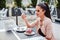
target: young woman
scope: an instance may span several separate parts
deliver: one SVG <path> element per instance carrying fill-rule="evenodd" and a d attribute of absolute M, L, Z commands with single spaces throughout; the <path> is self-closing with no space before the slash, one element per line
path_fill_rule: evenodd
<path fill-rule="evenodd" d="M 44 37 L 48 40 L 55 40 L 54 35 L 53 37 L 52 27 L 52 23 L 50 15 L 50 11 L 48 6 L 47 3 L 41 3 L 37 5 L 36 8 L 36 12 L 37 18 L 35 22 L 31 24 L 30 24 L 26 18 L 26 15 L 22 14 L 24 15 L 21 15 L 27 26 L 28 27 L 36 27 L 37 31 L 40 35 Z M 38 25 L 39 25 L 39 26 L 38 27 Z"/>

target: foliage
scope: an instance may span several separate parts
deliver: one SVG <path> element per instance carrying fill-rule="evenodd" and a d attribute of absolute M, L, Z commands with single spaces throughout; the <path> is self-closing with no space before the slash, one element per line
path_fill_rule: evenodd
<path fill-rule="evenodd" d="M 60 10 L 60 0 L 56 0 L 58 1 L 57 5 L 57 9 L 58 7 Z"/>
<path fill-rule="evenodd" d="M 36 6 L 37 2 L 37 0 L 31 0 L 32 4 L 31 4 L 34 8 Z"/>
<path fill-rule="evenodd" d="M 22 0 L 14 0 L 14 1 L 17 6 L 17 7 L 21 7 L 21 6 L 22 2 L 21 4 Z"/>
<path fill-rule="evenodd" d="M 49 4 L 49 0 L 41 0 L 43 1 Z"/>
<path fill-rule="evenodd" d="M 6 0 L 0 0 L 0 9 L 5 8 L 6 8 Z"/>

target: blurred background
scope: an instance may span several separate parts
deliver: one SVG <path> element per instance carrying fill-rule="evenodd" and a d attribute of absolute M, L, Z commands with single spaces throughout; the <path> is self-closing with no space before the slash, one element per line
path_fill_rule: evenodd
<path fill-rule="evenodd" d="M 59 33 L 60 29 L 60 26 L 57 25 L 60 25 L 60 0 L 0 0 L 0 20 L 3 18 L 4 19 L 8 17 L 13 19 L 14 21 L 15 19 L 16 25 L 21 26 L 23 25 L 21 24 L 25 25 L 25 24 L 22 19 L 21 16 L 22 13 L 24 13 L 29 17 L 27 17 L 30 22 L 34 21 L 36 17 L 35 12 L 35 6 L 41 2 L 45 2 L 48 3 L 50 10 L 51 17 L 54 27 L 53 28 L 54 34 L 57 40 L 60 40 L 60 31 Z"/>

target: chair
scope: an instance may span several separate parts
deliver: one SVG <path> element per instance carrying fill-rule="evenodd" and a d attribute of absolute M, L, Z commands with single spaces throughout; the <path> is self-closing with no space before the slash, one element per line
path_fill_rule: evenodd
<path fill-rule="evenodd" d="M 57 17 L 57 11 L 55 6 L 54 5 L 50 5 L 50 13 L 52 21 L 55 22 L 55 20 Z"/>
<path fill-rule="evenodd" d="M 5 9 L 6 8 L 2 8 L 0 11 L 4 11 Z"/>
<path fill-rule="evenodd" d="M 5 11 L 5 8 L 4 8 L 0 11 Z"/>
<path fill-rule="evenodd" d="M 15 15 L 20 16 L 22 14 L 20 8 L 12 8 L 12 16 L 17 16 Z"/>
<path fill-rule="evenodd" d="M 8 17 L 6 16 L 7 14 L 8 9 L 3 10 L 5 11 L 2 10 L 0 13 L 0 16 L 3 17 Z"/>
<path fill-rule="evenodd" d="M 27 13 L 31 14 L 32 15 L 36 14 L 35 13 L 35 8 L 26 8 Z"/>

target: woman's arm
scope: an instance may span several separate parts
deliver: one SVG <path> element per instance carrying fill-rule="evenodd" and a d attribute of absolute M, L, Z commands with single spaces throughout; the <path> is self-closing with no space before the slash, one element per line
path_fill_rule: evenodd
<path fill-rule="evenodd" d="M 21 15 L 22 18 L 25 22 L 27 26 L 27 27 L 31 28 L 29 27 L 33 27 L 37 25 L 38 23 L 38 19 L 39 21 L 38 17 L 37 20 L 32 23 L 28 23 L 30 22 L 28 21 L 25 14 Z"/>
<path fill-rule="evenodd" d="M 38 24 L 38 20 L 33 21 L 35 22 L 29 23 L 30 22 L 26 19 L 24 19 L 25 22 L 28 28 L 36 26 Z"/>
<path fill-rule="evenodd" d="M 53 34 L 52 29 L 52 24 L 51 20 L 47 22 L 47 26 L 45 32 L 46 30 L 46 38 L 47 40 L 51 40 Z"/>

